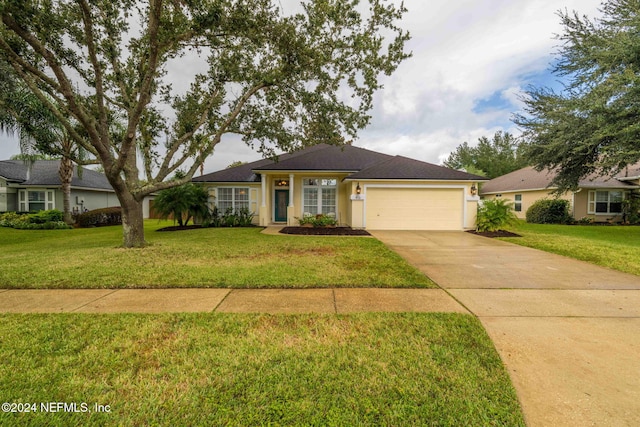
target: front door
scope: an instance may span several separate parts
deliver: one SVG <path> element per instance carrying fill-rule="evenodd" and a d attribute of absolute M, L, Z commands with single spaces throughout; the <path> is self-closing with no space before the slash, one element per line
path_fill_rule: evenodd
<path fill-rule="evenodd" d="M 275 189 L 275 207 L 274 222 L 287 222 L 287 210 L 289 199 L 289 190 L 285 189 Z"/>

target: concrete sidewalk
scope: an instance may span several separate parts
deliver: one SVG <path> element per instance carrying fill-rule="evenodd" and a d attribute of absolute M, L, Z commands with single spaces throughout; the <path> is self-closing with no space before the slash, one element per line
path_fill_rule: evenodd
<path fill-rule="evenodd" d="M 361 312 L 445 312 L 470 313 L 442 289 L 404 289 L 356 288 L 352 289 L 126 289 L 119 290 L 107 289 L 65 290 L 0 290 L 0 313 L 149 313 L 182 312 L 261 313 L 282 313 L 286 314 L 305 313 L 334 313 L 343 314 Z"/>
<path fill-rule="evenodd" d="M 509 372 L 522 406 L 529 427 L 566 426 L 640 426 L 640 277 L 627 274 L 556 255 L 508 243 L 460 232 L 400 232 L 382 231 L 371 233 L 397 252 L 437 283 L 479 318 L 495 345 Z"/>

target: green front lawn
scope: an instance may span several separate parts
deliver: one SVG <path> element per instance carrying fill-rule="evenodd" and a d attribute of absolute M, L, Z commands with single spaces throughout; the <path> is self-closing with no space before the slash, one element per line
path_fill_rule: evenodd
<path fill-rule="evenodd" d="M 523 236 L 519 238 L 508 238 L 500 239 L 513 243 L 567 256 L 602 266 L 633 274 L 640 275 L 640 226 L 581 225 L 561 225 L 531 224 L 520 222 L 510 230 Z"/>
<path fill-rule="evenodd" d="M 0 272 L 0 288 L 143 288 L 166 287 L 298 288 L 317 287 L 435 287 L 429 279 L 374 238 L 290 236 L 260 234 L 261 228 L 212 228 L 174 232 L 160 232 L 154 231 L 173 223 L 165 221 L 150 220 L 145 223 L 147 241 L 152 245 L 142 249 L 122 249 L 122 227 L 64 230 L 18 230 L 0 227 L 0 250 L 4 265 Z"/>
<path fill-rule="evenodd" d="M 493 346 L 478 320 L 467 314 L 417 314 L 305 315 L 289 316 L 210 314 L 116 315 L 59 314 L 53 315 L 0 315 L 0 394 L 3 402 L 36 403 L 37 413 L 0 413 L 0 426 L 127 425 L 324 425 L 347 426 L 363 425 L 524 426 L 523 417 L 507 374 Z M 41 402 L 75 403 L 78 409 L 87 408 L 92 413 L 42 413 Z M 95 405 L 109 406 L 109 413 L 94 413 Z"/>

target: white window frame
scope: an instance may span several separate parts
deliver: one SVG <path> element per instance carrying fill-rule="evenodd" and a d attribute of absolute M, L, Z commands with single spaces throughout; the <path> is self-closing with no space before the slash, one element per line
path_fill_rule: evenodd
<path fill-rule="evenodd" d="M 339 180 L 335 177 L 304 177 L 302 180 L 302 204 L 301 208 L 302 212 L 302 217 L 309 214 L 314 216 L 323 213 L 323 192 L 326 190 L 332 190 L 335 192 L 333 210 L 325 213 L 330 216 L 337 217 L 339 196 L 338 192 Z M 317 189 L 316 214 L 305 209 L 308 205 L 305 204 L 305 195 L 308 189 Z M 310 180 L 317 180 L 319 184 L 313 184 L 313 185 L 306 183 Z M 334 185 L 325 184 L 326 181 L 335 181 Z"/>
<path fill-rule="evenodd" d="M 514 211 L 517 212 L 522 212 L 522 194 L 515 194 L 514 197 Z"/>
<path fill-rule="evenodd" d="M 594 215 L 618 215 L 622 214 L 622 208 L 620 212 L 610 212 L 610 206 L 612 202 L 611 193 L 621 193 L 622 197 L 621 201 L 624 201 L 626 199 L 626 195 L 625 191 L 621 190 L 590 190 L 588 194 L 588 208 L 587 213 Z M 607 212 L 596 212 L 597 203 L 605 203 L 603 202 L 597 202 L 597 193 L 607 193 Z"/>
<path fill-rule="evenodd" d="M 235 212 L 240 209 L 245 208 L 250 210 L 251 205 L 250 188 L 248 187 L 242 187 L 230 186 L 226 187 L 216 187 L 216 195 L 215 206 L 217 207 L 220 214 L 224 214 L 228 208 L 221 209 L 220 206 L 221 199 L 220 194 L 220 190 L 231 190 L 231 200 L 226 199 L 222 202 L 227 203 L 231 202 L 231 207 L 234 213 Z M 239 195 L 240 191 L 245 191 L 246 196 L 246 200 L 239 198 L 240 194 Z M 242 207 L 237 205 L 242 204 Z"/>
<path fill-rule="evenodd" d="M 18 210 L 21 212 L 32 212 L 31 204 L 37 204 L 44 203 L 44 210 L 51 210 L 55 209 L 55 191 L 50 189 L 31 188 L 29 189 L 18 189 Z M 29 199 L 29 193 L 44 193 L 44 200 L 40 200 L 31 202 Z"/>

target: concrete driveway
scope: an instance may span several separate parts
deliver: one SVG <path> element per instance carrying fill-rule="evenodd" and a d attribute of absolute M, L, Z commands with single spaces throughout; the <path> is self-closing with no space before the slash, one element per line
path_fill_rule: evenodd
<path fill-rule="evenodd" d="M 622 273 L 552 254 L 462 232 L 388 231 L 374 231 L 373 235 L 421 270 L 480 319 L 506 365 L 518 394 L 529 426 L 640 426 L 640 277 Z"/>

